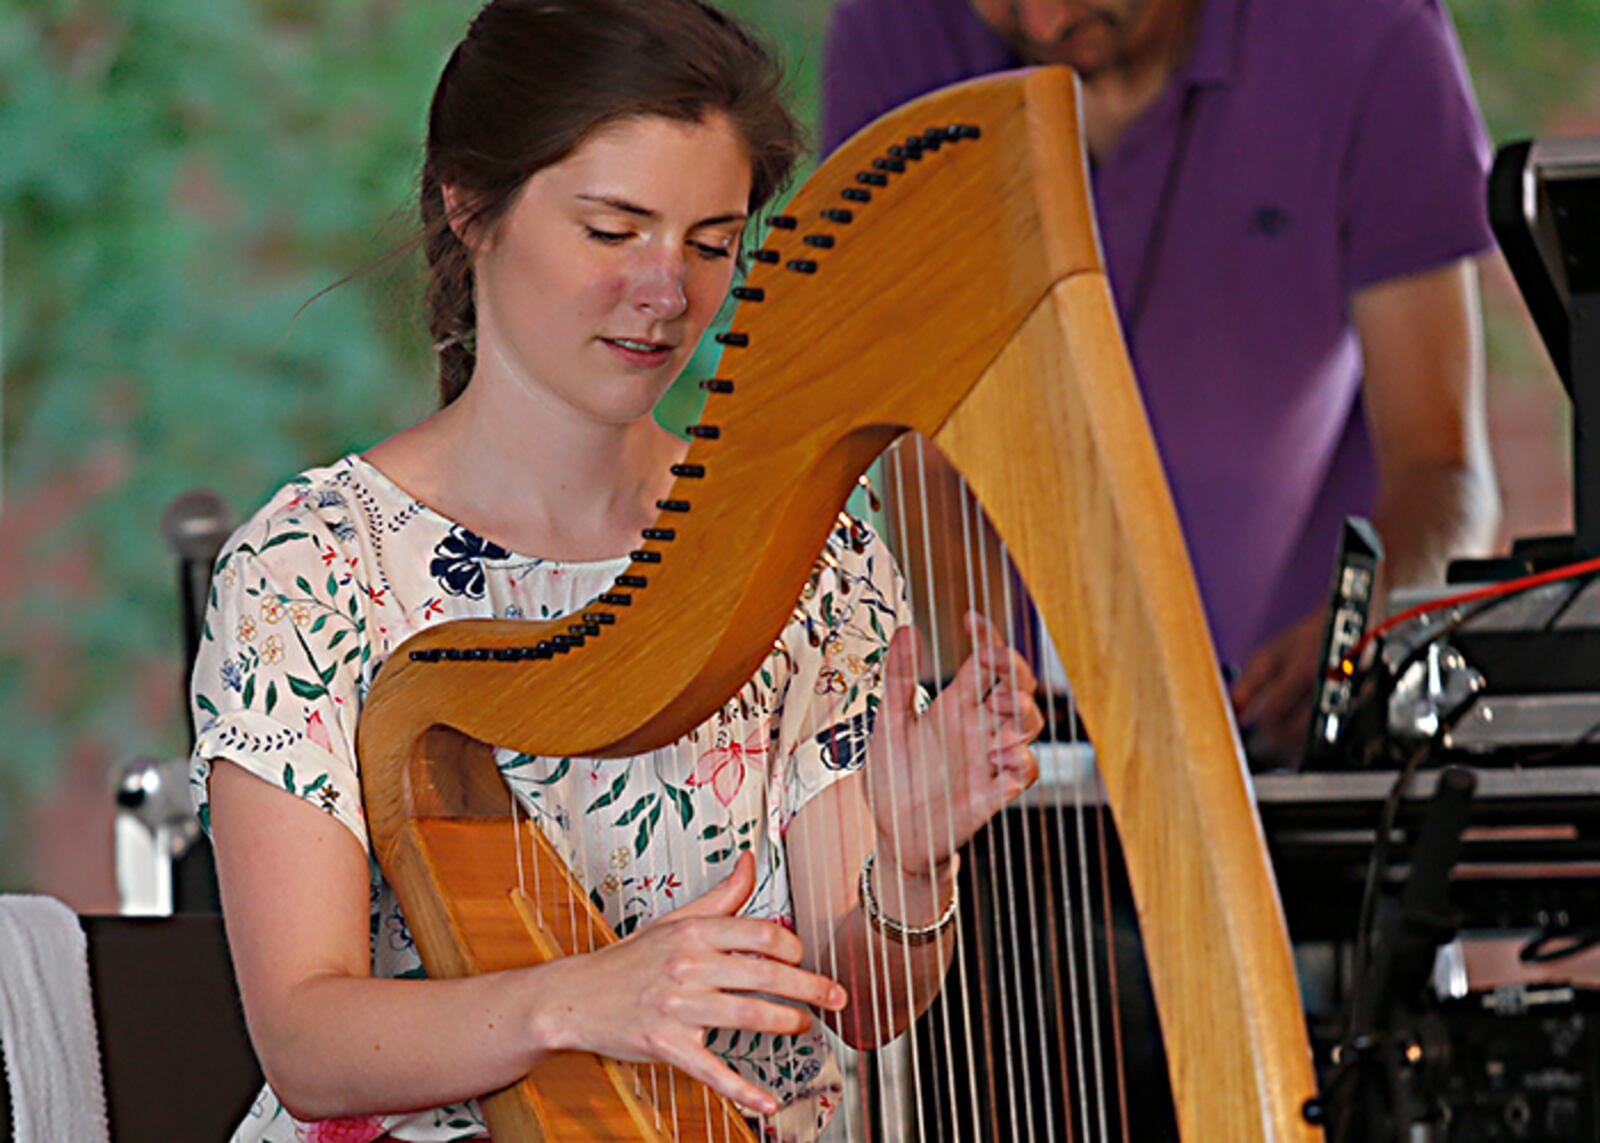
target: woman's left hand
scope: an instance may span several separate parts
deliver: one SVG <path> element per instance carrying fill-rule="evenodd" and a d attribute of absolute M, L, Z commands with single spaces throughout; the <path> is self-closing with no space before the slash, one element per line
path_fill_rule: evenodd
<path fill-rule="evenodd" d="M 921 876 L 939 872 L 959 848 L 998 811 L 1038 780 L 1038 765 L 1030 746 L 1043 730 L 1044 719 L 1034 696 L 1038 683 L 1030 667 L 977 612 L 969 612 L 965 622 L 976 649 L 925 712 L 916 711 L 920 638 L 913 627 L 903 627 L 893 636 L 885 660 L 885 696 L 866 763 L 867 792 L 877 833 L 877 851 L 882 862 L 892 861 L 903 873 Z"/>

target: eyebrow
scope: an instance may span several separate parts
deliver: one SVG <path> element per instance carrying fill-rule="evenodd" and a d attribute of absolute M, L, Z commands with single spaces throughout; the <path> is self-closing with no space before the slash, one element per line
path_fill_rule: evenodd
<path fill-rule="evenodd" d="M 650 209 L 613 196 L 581 194 L 575 196 L 582 201 L 605 206 L 623 213 L 651 220 L 659 219 L 659 213 Z M 748 215 L 741 213 L 731 213 L 702 219 L 695 224 L 695 230 L 702 227 L 732 223 L 744 223 L 748 221 Z"/>

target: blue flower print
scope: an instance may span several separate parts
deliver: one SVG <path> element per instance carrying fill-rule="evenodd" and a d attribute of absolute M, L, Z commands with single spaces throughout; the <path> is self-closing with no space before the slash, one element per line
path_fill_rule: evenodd
<path fill-rule="evenodd" d="M 821 760 L 824 766 L 831 770 L 846 770 L 859 768 L 865 759 L 866 748 L 872 733 L 877 709 L 875 705 L 866 712 L 855 715 L 822 731 L 814 738 L 821 747 Z"/>
<path fill-rule="evenodd" d="M 405 951 L 413 948 L 415 943 L 408 926 L 402 914 L 397 909 L 385 919 L 385 927 L 388 931 L 387 936 L 387 941 L 390 948 L 395 951 Z"/>
<path fill-rule="evenodd" d="M 356 538 L 356 530 L 349 519 L 345 518 L 330 523 L 329 528 L 334 537 L 342 542 L 350 542 Z"/>
<path fill-rule="evenodd" d="M 510 552 L 458 525 L 435 546 L 435 556 L 430 565 L 430 572 L 450 594 L 476 599 L 483 599 L 486 583 L 482 563 L 486 560 L 503 560 L 509 558 Z"/>
<path fill-rule="evenodd" d="M 223 662 L 220 670 L 222 683 L 227 690 L 240 691 L 243 685 L 243 677 L 242 670 L 237 660 L 231 658 Z"/>
<path fill-rule="evenodd" d="M 316 506 L 322 508 L 345 507 L 346 501 L 342 493 L 332 488 L 322 488 L 316 495 Z"/>

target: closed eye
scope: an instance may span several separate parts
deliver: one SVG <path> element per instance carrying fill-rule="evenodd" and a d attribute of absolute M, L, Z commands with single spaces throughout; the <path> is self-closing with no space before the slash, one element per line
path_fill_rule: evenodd
<path fill-rule="evenodd" d="M 729 248 L 692 241 L 691 245 L 699 255 L 707 260 L 725 259 L 731 257 L 731 252 Z"/>
<path fill-rule="evenodd" d="M 618 245 L 631 236 L 625 232 L 612 232 L 600 230 L 586 225 L 585 230 L 588 237 L 605 245 Z"/>

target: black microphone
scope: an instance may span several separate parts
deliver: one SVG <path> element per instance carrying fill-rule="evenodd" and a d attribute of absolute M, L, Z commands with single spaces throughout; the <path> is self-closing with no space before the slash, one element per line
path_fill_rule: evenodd
<path fill-rule="evenodd" d="M 180 493 L 169 502 L 161 517 L 161 529 L 170 549 L 178 560 L 178 588 L 184 652 L 183 690 L 187 692 L 189 675 L 197 655 L 213 565 L 224 543 L 234 528 L 233 515 L 222 495 L 208 489 L 196 488 Z"/>

